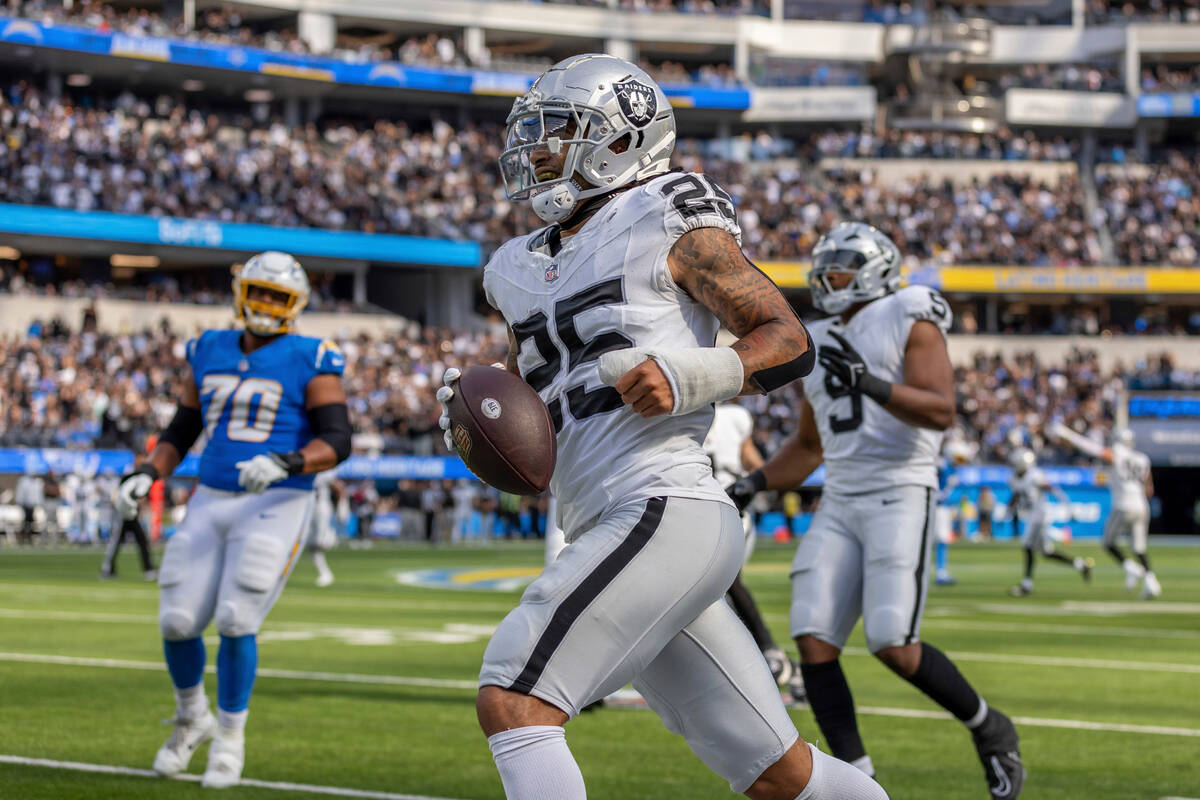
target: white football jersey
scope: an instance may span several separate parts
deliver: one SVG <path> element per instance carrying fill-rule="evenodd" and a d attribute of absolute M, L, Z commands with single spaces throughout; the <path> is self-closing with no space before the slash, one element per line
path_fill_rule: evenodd
<path fill-rule="evenodd" d="M 742 449 L 746 440 L 750 438 L 753 431 L 753 418 L 747 409 L 735 403 L 721 403 L 716 406 L 712 425 L 704 441 L 703 446 L 712 463 L 715 477 L 721 485 L 727 486 L 746 474 L 742 461 Z"/>
<path fill-rule="evenodd" d="M 558 501 L 560 523 L 570 541 L 607 508 L 654 496 L 678 496 L 729 501 L 714 477 L 702 444 L 713 417 L 711 406 L 685 415 L 645 419 L 623 404 L 618 392 L 599 380 L 596 361 L 602 353 L 636 346 L 713 347 L 719 320 L 674 284 L 666 260 L 675 241 L 688 230 L 714 226 L 741 238 L 730 198 L 703 175 L 672 172 L 620 193 L 592 216 L 578 232 L 558 244 L 556 225 L 510 240 L 497 250 L 485 268 L 483 283 L 489 302 L 502 313 L 519 343 L 519 372 L 547 404 L 557 430 L 558 458 L 550 488 Z"/>
<path fill-rule="evenodd" d="M 875 401 L 860 394 L 846 392 L 818 362 L 811 373 L 802 379 L 805 394 L 813 410 L 822 446 L 826 468 L 825 487 L 840 494 L 856 494 L 904 485 L 916 485 L 937 489 L 937 462 L 943 437 L 942 432 L 913 426 L 896 418 Z M 837 315 L 808 325 L 815 346 L 841 346 L 830 332 L 837 332 L 859 352 L 871 374 L 890 382 L 903 384 L 905 351 L 913 324 L 921 320 L 932 322 L 945 334 L 949 331 L 952 315 L 948 304 L 936 291 L 924 286 L 910 286 L 866 304 L 845 325 Z"/>
<path fill-rule="evenodd" d="M 1113 456 L 1112 468 L 1110 472 L 1110 489 L 1113 509 L 1124 511 L 1139 511 L 1148 509 L 1148 501 L 1145 490 L 1145 481 L 1150 473 L 1151 465 L 1149 458 L 1144 454 L 1116 442 L 1111 448 Z"/>
<path fill-rule="evenodd" d="M 1046 479 L 1041 471 L 1035 467 L 1026 471 L 1023 475 L 1019 475 L 1014 471 L 1010 479 L 1009 486 L 1012 492 L 1010 506 L 1028 522 L 1041 519 L 1045 514 L 1047 502 L 1046 492 L 1043 488 L 1046 484 Z"/>

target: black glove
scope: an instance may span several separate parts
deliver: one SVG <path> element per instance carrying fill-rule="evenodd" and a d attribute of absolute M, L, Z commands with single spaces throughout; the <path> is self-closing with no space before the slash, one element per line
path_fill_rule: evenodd
<path fill-rule="evenodd" d="M 766 489 L 766 479 L 761 470 L 757 470 L 737 480 L 737 481 L 726 488 L 727 494 L 737 507 L 739 513 L 743 513 L 756 494 Z"/>
<path fill-rule="evenodd" d="M 863 358 L 857 351 L 843 336 L 831 330 L 830 335 L 837 340 L 841 348 L 822 344 L 819 349 L 818 360 L 828 373 L 848 391 L 861 393 L 873 399 L 881 405 L 886 405 L 892 393 L 892 384 L 873 375 L 869 372 Z"/>

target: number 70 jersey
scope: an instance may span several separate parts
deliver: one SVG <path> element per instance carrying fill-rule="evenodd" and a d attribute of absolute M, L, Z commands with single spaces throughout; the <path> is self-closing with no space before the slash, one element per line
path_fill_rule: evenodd
<path fill-rule="evenodd" d="M 645 419 L 623 404 L 616 390 L 600 382 L 596 361 L 603 353 L 633 347 L 713 347 L 719 323 L 713 314 L 674 284 L 666 260 L 673 245 L 686 231 L 709 226 L 740 236 L 731 199 L 705 176 L 688 173 L 668 173 L 624 191 L 609 200 L 576 233 L 559 244 L 555 225 L 511 240 L 497 250 L 485 268 L 483 283 L 489 302 L 503 314 L 519 345 L 517 364 L 521 374 L 547 404 L 557 432 L 558 459 L 550 487 L 558 501 L 561 525 L 571 541 L 591 520 L 618 505 L 654 496 L 681 496 L 729 502 L 713 475 L 702 444 L 713 417 L 712 406 L 688 414 Z"/>
<path fill-rule="evenodd" d="M 318 374 L 342 375 L 345 360 L 336 346 L 328 341 L 297 335 L 282 335 L 249 354 L 243 353 L 240 346 L 241 330 L 211 330 L 188 342 L 187 356 L 199 395 L 207 439 L 200 461 L 200 484 L 219 490 L 239 491 L 237 463 L 269 452 L 288 452 L 300 449 L 313 438 L 305 407 L 307 384 Z M 295 475 L 271 485 L 275 487 L 310 489 L 313 483 L 312 475 Z"/>
<path fill-rule="evenodd" d="M 869 397 L 847 391 L 818 363 L 810 374 L 802 379 L 805 396 L 812 408 L 824 455 L 826 488 L 839 494 L 856 494 L 909 484 L 938 489 L 937 464 L 943 433 L 902 422 Z M 910 286 L 866 304 L 844 325 L 838 315 L 807 325 L 815 346 L 841 347 L 829 332 L 836 331 L 858 351 L 872 374 L 891 383 L 904 383 L 904 361 L 909 335 L 916 321 L 929 321 L 947 334 L 952 317 L 948 304 L 936 291 L 924 286 Z"/>

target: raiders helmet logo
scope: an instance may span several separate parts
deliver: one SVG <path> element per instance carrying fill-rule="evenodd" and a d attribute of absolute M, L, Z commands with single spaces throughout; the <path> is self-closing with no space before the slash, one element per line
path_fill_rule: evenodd
<path fill-rule="evenodd" d="M 657 99 L 654 90 L 650 87 L 636 80 L 631 80 L 613 83 L 614 91 L 621 113 L 631 124 L 638 128 L 643 128 L 652 121 L 657 112 Z"/>

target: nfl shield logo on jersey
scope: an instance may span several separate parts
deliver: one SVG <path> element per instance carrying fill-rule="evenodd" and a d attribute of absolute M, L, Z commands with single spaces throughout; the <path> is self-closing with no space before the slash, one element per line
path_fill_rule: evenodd
<path fill-rule="evenodd" d="M 558 263 L 552 263 L 546 268 L 544 276 L 547 282 L 554 282 L 559 276 Z"/>
<path fill-rule="evenodd" d="M 635 127 L 642 128 L 652 121 L 657 112 L 657 101 L 656 96 L 652 88 L 636 80 L 613 83 L 614 91 L 622 113 Z"/>

